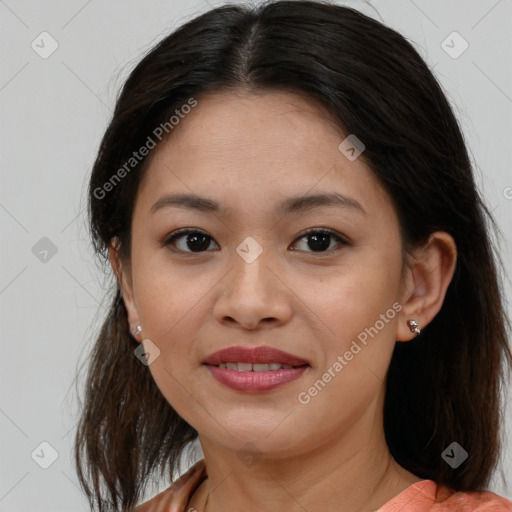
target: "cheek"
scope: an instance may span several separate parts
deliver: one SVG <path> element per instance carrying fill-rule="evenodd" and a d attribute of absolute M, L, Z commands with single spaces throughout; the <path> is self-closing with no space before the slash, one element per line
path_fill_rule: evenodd
<path fill-rule="evenodd" d="M 374 324 L 393 304 L 398 296 L 399 265 L 391 259 L 364 258 L 362 254 L 360 258 L 354 257 L 352 262 L 336 269 L 327 276 L 314 280 L 309 277 L 303 278 L 297 285 L 297 294 L 332 331 L 333 336 L 343 335 L 344 338 L 357 335 L 361 330 Z"/>
<path fill-rule="evenodd" d="M 147 250 L 141 249 L 133 255 L 134 267 L 133 273 L 136 286 L 137 307 L 148 338 L 152 336 L 162 343 L 170 339 L 183 339 L 183 330 L 197 322 L 197 312 L 204 306 L 206 297 L 216 282 L 215 277 L 198 265 L 195 270 L 190 266 L 181 265 L 174 263 L 164 249 Z"/>
<path fill-rule="evenodd" d="M 319 365 L 303 390 L 302 403 L 308 411 L 306 415 L 315 425 L 315 430 L 326 435 L 340 422 L 347 425 L 355 418 L 360 417 L 385 386 L 385 379 L 395 344 L 397 310 L 400 306 L 394 301 L 395 295 L 388 290 L 394 290 L 392 281 L 382 273 L 358 272 L 354 271 L 345 279 L 340 278 L 336 283 L 336 293 L 319 289 L 317 307 L 321 321 L 328 326 L 328 337 L 321 336 L 317 340 Z M 330 404 L 330 418 L 325 418 L 326 404 Z"/>
<path fill-rule="evenodd" d="M 152 341 L 159 349 L 159 356 L 150 364 L 149 369 L 156 384 L 165 398 L 186 421 L 193 420 L 187 416 L 191 405 L 191 391 L 194 387 L 193 372 L 197 365 L 195 358 L 196 340 L 202 324 L 207 321 L 206 295 L 211 287 L 201 278 L 188 279 L 186 274 L 171 266 L 145 265 L 139 275 L 139 285 L 137 292 L 139 313 L 144 327 L 144 336 Z"/>
<path fill-rule="evenodd" d="M 320 335 L 318 340 L 322 347 L 318 361 L 320 365 L 319 371 L 323 373 L 337 361 L 339 356 L 344 357 L 342 373 L 346 376 L 336 380 L 348 379 L 344 384 L 355 391 L 362 385 L 361 376 L 371 376 L 372 372 L 379 378 L 385 375 L 395 343 L 397 318 L 402 306 L 397 302 L 400 262 L 396 258 L 383 254 L 378 257 L 369 251 L 370 256 L 365 258 L 362 254 L 351 263 L 336 271 L 335 277 L 319 281 L 302 297 L 304 301 L 314 313 Z"/>

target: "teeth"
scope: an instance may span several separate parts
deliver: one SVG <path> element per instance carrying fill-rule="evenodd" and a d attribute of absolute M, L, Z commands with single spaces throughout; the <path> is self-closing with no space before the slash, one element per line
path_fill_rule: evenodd
<path fill-rule="evenodd" d="M 254 372 L 265 371 L 283 369 L 288 369 L 293 368 L 291 365 L 275 363 L 265 364 L 258 364 L 244 363 L 241 362 L 237 363 L 220 363 L 217 367 L 228 369 L 240 371 L 256 371 Z"/>
<path fill-rule="evenodd" d="M 269 364 L 253 364 L 253 371 L 269 371 L 270 367 L 269 368 Z"/>

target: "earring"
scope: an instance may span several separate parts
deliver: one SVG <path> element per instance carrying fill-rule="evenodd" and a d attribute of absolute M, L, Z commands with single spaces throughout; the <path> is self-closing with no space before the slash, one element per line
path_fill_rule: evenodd
<path fill-rule="evenodd" d="M 141 332 L 141 326 L 139 325 L 134 326 L 136 327 L 131 327 L 130 331 L 131 333 L 134 337 L 138 336 Z"/>
<path fill-rule="evenodd" d="M 412 332 L 416 334 L 420 334 L 421 330 L 418 325 L 418 323 L 414 320 L 409 320 L 408 319 L 407 324 Z"/>

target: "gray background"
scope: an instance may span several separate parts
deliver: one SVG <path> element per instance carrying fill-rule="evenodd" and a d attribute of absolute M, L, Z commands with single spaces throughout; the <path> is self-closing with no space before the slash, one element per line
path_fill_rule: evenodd
<path fill-rule="evenodd" d="M 85 195 L 88 176 L 120 84 L 145 51 L 174 27 L 220 3 L 212 0 L 178 1 L 93 0 L 32 2 L 17 0 L 0 0 L 1 66 L 0 70 L 1 146 L 0 222 L 1 226 L 0 304 L 2 344 L 0 402 L 0 511 L 87 511 L 86 503 L 78 486 L 72 463 L 72 443 L 77 417 L 77 401 L 73 383 L 78 363 L 84 360 L 104 312 L 101 302 L 107 281 L 91 256 L 85 221 Z M 476 167 L 477 180 L 506 238 L 500 250 L 507 269 L 511 267 L 510 242 L 512 235 L 512 181 L 510 149 L 512 99 L 511 42 L 512 0 L 434 0 L 376 0 L 370 5 L 364 2 L 339 2 L 357 8 L 396 29 L 412 41 L 440 79 L 461 123 Z M 507 447 L 502 468 L 506 476 L 507 489 L 497 475 L 490 489 L 512 499 L 512 470 L 510 442 L 512 427 L 512 401 L 507 404 Z M 51 38 L 39 35 L 46 30 L 57 43 L 55 52 L 43 59 L 40 53 L 51 50 Z M 456 30 L 470 46 L 454 59 L 463 48 L 463 40 L 449 35 Z M 39 466 L 52 462 L 52 449 L 58 457 L 46 470 Z M 511 285 L 506 281 L 506 295 L 511 298 Z"/>

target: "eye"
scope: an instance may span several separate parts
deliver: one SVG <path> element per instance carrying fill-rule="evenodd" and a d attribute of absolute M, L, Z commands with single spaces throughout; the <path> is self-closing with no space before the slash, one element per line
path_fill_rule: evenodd
<path fill-rule="evenodd" d="M 336 232 L 332 230 L 323 228 L 324 229 L 312 228 L 303 233 L 297 240 L 307 239 L 306 245 L 312 249 L 312 252 L 321 252 L 332 253 L 336 249 L 325 250 L 329 248 L 331 239 L 334 239 L 338 241 L 338 245 L 349 245 L 349 242 Z"/>
<path fill-rule="evenodd" d="M 178 250 L 175 252 L 194 253 L 205 252 L 208 248 L 213 240 L 208 234 L 200 230 L 194 229 L 184 228 L 174 232 L 162 241 L 162 246 L 175 246 Z M 312 252 L 321 252 L 332 253 L 335 249 L 329 249 L 332 239 L 338 240 L 338 245 L 349 245 L 349 242 L 336 232 L 332 230 L 324 228 L 323 229 L 311 228 L 295 240 L 309 239 L 306 243 L 308 247 L 312 249 Z M 177 244 L 181 243 L 181 247 Z M 220 247 L 216 244 L 218 249 Z"/>
<path fill-rule="evenodd" d="M 184 252 L 204 252 L 208 247 L 213 239 L 203 231 L 192 229 L 181 229 L 174 232 L 161 243 L 165 246 L 172 245 L 176 245 L 179 251 Z M 186 237 L 179 248 L 175 242 L 175 241 Z M 187 247 L 190 251 L 186 251 Z"/>

